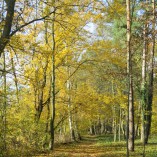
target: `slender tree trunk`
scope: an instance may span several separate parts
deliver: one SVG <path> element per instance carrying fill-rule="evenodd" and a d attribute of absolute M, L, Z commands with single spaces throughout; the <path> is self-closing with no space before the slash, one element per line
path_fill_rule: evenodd
<path fill-rule="evenodd" d="M 2 52 L 3 54 L 3 72 L 4 70 L 3 77 L 3 81 L 4 79 L 3 86 L 3 97 L 2 101 L 3 100 L 2 115 L 2 148 L 4 153 L 6 153 L 7 145 L 6 141 L 7 127 L 7 80 L 6 76 L 7 78 L 6 73 L 6 57 L 4 52 L 2 51 L 0 51 L 0 57 Z M 4 5 L 4 1 L 3 3 L 2 10 L 3 11 L 4 7 L 3 9 Z M 3 154 L 2 155 L 3 157 Z"/>
<path fill-rule="evenodd" d="M 138 111 L 137 122 L 135 126 L 135 139 L 138 135 L 139 137 L 139 128 L 141 117 L 141 101 L 139 102 Z"/>
<path fill-rule="evenodd" d="M 67 99 L 69 99 L 68 102 L 68 110 L 69 114 L 68 112 L 69 116 L 68 119 L 69 123 L 70 135 L 71 141 L 75 141 L 75 135 L 73 127 L 73 123 L 71 110 L 71 106 L 70 97 Z"/>
<path fill-rule="evenodd" d="M 51 134 L 50 146 L 50 150 L 53 150 L 54 144 L 54 129 L 55 115 L 55 105 L 56 101 L 55 90 L 55 57 L 53 53 L 52 61 L 53 61 L 52 65 L 53 63 L 52 77 L 52 81 L 53 79 L 52 84 L 52 114 L 51 112 L 52 116 L 51 114 L 50 128 L 51 132 L 50 130 L 51 133 L 50 136 Z"/>
<path fill-rule="evenodd" d="M 148 72 L 148 93 L 147 97 L 148 101 L 147 103 L 146 110 L 147 113 L 145 117 L 146 117 L 145 134 L 146 132 L 145 142 L 147 145 L 148 141 L 148 140 L 150 132 L 151 127 L 152 113 L 152 108 L 153 94 L 153 90 L 154 74 L 154 58 L 155 46 L 155 42 L 156 28 L 155 30 L 156 26 L 156 17 L 155 13 L 156 7 L 155 8 L 156 3 L 155 0 L 152 0 L 152 8 L 153 12 L 152 27 L 152 38 L 151 43 L 150 58 Z"/>
<path fill-rule="evenodd" d="M 95 135 L 95 131 L 93 123 L 90 128 L 90 133 L 91 135 Z"/>
<path fill-rule="evenodd" d="M 121 123 L 121 128 L 124 140 L 125 138 L 126 140 L 126 129 L 124 128 L 126 128 L 124 124 L 124 123 L 123 119 Z"/>
<path fill-rule="evenodd" d="M 14 60 L 12 56 L 11 58 L 12 70 L 13 72 L 15 85 L 16 87 L 16 91 L 17 101 L 19 104 L 19 96 L 18 83 L 16 72 L 15 65 L 14 64 Z"/>
<path fill-rule="evenodd" d="M 121 133 L 123 134 L 123 138 L 126 139 L 126 131 L 125 127 L 126 129 L 124 122 L 125 121 L 124 110 L 121 109 L 121 127 L 120 125 L 121 129 Z"/>
<path fill-rule="evenodd" d="M 143 34 L 144 40 L 143 52 L 142 57 L 142 75 L 141 90 L 141 105 L 142 117 L 141 115 L 142 119 L 141 132 L 141 138 L 143 145 L 143 154 L 145 157 L 145 116 L 146 102 L 147 104 L 146 99 L 146 61 L 147 45 L 147 22 L 144 26 Z"/>
<path fill-rule="evenodd" d="M 45 148 L 48 146 L 49 142 L 49 137 L 48 139 L 49 135 L 48 137 L 49 131 L 50 117 L 50 113 L 51 115 L 50 111 L 51 101 L 50 102 L 51 93 L 52 77 L 50 78 L 50 82 L 49 93 L 48 98 L 46 106 L 47 106 L 47 115 L 46 119 L 45 132 L 45 140 L 43 146 Z M 47 32 L 48 26 L 48 22 L 46 20 L 48 19 L 45 19 L 44 24 L 45 22 L 45 43 L 48 44 L 48 39 Z M 47 63 L 44 70 L 45 71 L 44 75 L 45 83 L 46 86 L 46 71 L 48 66 L 48 62 L 49 56 L 47 56 Z M 37 17 L 37 0 L 36 1 L 36 19 Z"/>
<path fill-rule="evenodd" d="M 114 142 L 116 142 L 117 138 L 117 124 L 116 111 L 116 107 L 114 104 L 113 109 L 113 126 L 112 124 L 113 128 L 114 138 Z M 115 94 L 113 80 L 112 83 L 112 94 L 114 97 Z"/>
<path fill-rule="evenodd" d="M 74 116 L 74 124 L 76 136 L 77 140 L 82 140 L 82 138 L 79 130 L 78 121 L 78 113 L 76 104 L 74 104 L 74 110 L 75 108 L 74 113 L 75 113 Z M 74 96 L 75 97 L 77 89 L 77 84 L 78 83 L 74 82 L 74 87 L 75 91 Z"/>
<path fill-rule="evenodd" d="M 81 140 L 82 139 L 80 134 L 79 131 L 78 123 L 77 116 L 77 112 L 75 112 L 74 119 L 74 124 L 75 128 L 76 132 L 75 130 L 77 140 Z"/>
<path fill-rule="evenodd" d="M 47 116 L 46 121 L 45 134 L 45 140 L 43 146 L 45 149 L 48 144 L 48 138 L 49 126 L 50 112 L 50 103 L 47 103 Z"/>
<path fill-rule="evenodd" d="M 127 62 L 128 78 L 129 89 L 128 94 L 128 124 L 129 122 L 128 126 L 128 130 L 127 128 L 128 132 L 128 150 L 130 151 L 134 151 L 134 106 L 133 101 L 134 103 L 133 98 L 133 81 L 132 76 L 133 78 L 132 69 L 132 62 L 131 45 L 131 16 L 130 11 L 131 13 L 130 6 L 130 0 L 126 0 L 126 4 L 127 20 Z"/>
<path fill-rule="evenodd" d="M 56 96 L 56 89 L 55 91 L 56 87 L 56 68 L 55 61 L 56 63 L 55 58 L 55 43 L 56 45 L 55 40 L 55 26 L 54 28 L 55 24 L 55 11 L 54 11 L 52 19 L 52 89 L 51 87 L 52 91 L 51 93 L 52 95 L 51 94 L 52 100 L 52 110 L 50 124 L 50 150 L 53 150 L 54 146 L 54 130 L 55 126 L 54 128 L 55 122 L 55 112 Z M 53 0 L 54 10 L 55 8 L 55 0 Z"/>
<path fill-rule="evenodd" d="M 46 73 L 47 75 L 46 71 L 47 73 L 48 64 L 48 60 L 47 58 L 46 64 L 43 70 L 43 77 L 41 83 L 39 84 L 38 97 L 38 106 L 36 108 L 36 115 L 35 120 L 36 118 L 36 123 L 38 123 L 40 119 L 41 114 L 43 110 L 44 102 L 44 89 L 46 85 L 46 78 L 47 80 L 46 76 L 47 77 Z M 46 101 L 45 103 L 47 103 Z"/>
<path fill-rule="evenodd" d="M 113 130 L 114 138 L 114 142 L 116 142 L 117 138 L 117 125 L 116 112 L 116 107 L 114 105 L 113 110 Z"/>
<path fill-rule="evenodd" d="M 93 126 L 95 135 L 97 135 L 96 122 L 95 122 Z"/>
<path fill-rule="evenodd" d="M 71 83 L 70 78 L 68 81 L 67 79 L 67 83 L 68 95 L 68 113 L 69 111 L 68 115 L 69 113 L 68 121 L 69 119 L 69 123 L 70 135 L 71 141 L 75 141 L 76 140 L 75 136 L 75 132 L 73 126 L 73 120 L 71 110 L 71 106 L 72 108 L 71 103 L 71 97 L 70 93 L 71 87 Z M 69 65 L 67 68 L 68 78 L 69 78 L 71 74 Z"/>
<path fill-rule="evenodd" d="M 2 125 L 1 132 L 2 130 L 1 134 L 1 138 L 0 136 L 2 145 L 2 151 L 1 155 L 4 156 L 5 156 L 7 146 L 6 143 L 6 130 L 7 132 L 6 128 L 7 130 L 6 123 L 6 117 L 7 101 L 7 87 L 6 72 L 6 62 L 5 53 L 3 53 L 3 72 L 4 70 L 3 74 L 3 78 L 2 76 L 3 80 L 3 88 L 2 86 L 3 90 L 2 105 L 2 111 L 1 109 L 2 113 L 1 111 L 2 117 L 2 123 L 1 127 Z M 2 6 L 2 12 L 4 9 L 4 0 Z M 1 17 L 2 18 L 3 18 L 2 14 Z"/>
<path fill-rule="evenodd" d="M 101 118 L 101 134 L 103 134 L 105 130 L 105 124 L 103 123 L 105 123 L 103 118 L 102 120 Z"/>
<path fill-rule="evenodd" d="M 114 131 L 113 129 L 114 133 L 114 142 L 116 142 L 117 138 L 117 122 L 115 117 L 113 120 L 113 127 Z"/>
<path fill-rule="evenodd" d="M 101 120 L 99 116 L 98 118 L 96 127 L 97 129 L 97 134 L 100 135 L 101 133 Z"/>
<path fill-rule="evenodd" d="M 119 105 L 119 124 L 118 133 L 119 141 L 121 141 L 121 120 L 122 122 L 121 115 L 121 107 Z"/>
<path fill-rule="evenodd" d="M 143 44 L 144 43 L 142 58 L 142 75 L 141 90 L 141 103 L 142 115 L 142 119 L 141 134 L 141 140 L 144 144 L 145 142 L 145 121 L 144 123 L 145 119 L 145 115 L 146 103 L 146 58 L 147 44 L 146 37 L 147 39 L 146 34 L 147 34 L 146 32 L 147 26 L 145 23 L 143 34 L 144 40 Z"/>
<path fill-rule="evenodd" d="M 2 133 L 3 137 L 2 141 L 3 139 L 3 150 L 6 150 L 7 146 L 6 145 L 6 139 L 7 125 L 6 120 L 7 122 L 7 114 L 6 116 L 7 108 L 7 86 L 6 71 L 6 62 L 5 53 L 3 53 L 3 63 L 4 61 L 3 65 L 4 75 L 3 74 L 4 82 L 4 87 L 3 85 L 4 92 L 3 101 L 4 99 L 3 104 L 3 111 L 2 118 L 3 126 L 2 124 L 3 128 L 3 132 Z"/>

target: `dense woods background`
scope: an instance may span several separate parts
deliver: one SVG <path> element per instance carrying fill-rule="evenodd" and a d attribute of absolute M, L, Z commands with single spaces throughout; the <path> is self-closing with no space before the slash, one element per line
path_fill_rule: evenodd
<path fill-rule="evenodd" d="M 124 140 L 126 141 L 127 157 L 130 151 L 134 151 L 134 139 L 140 139 L 143 146 L 143 154 L 145 154 L 145 149 L 150 137 L 157 134 L 157 103 L 156 88 L 157 84 L 156 75 L 156 17 L 157 13 L 155 0 L 78 0 L 0 0 L 0 105 L 0 156 L 22 156 L 43 150 L 53 150 L 55 144 L 81 140 L 83 135 L 99 135 L 110 134 L 114 142 Z"/>

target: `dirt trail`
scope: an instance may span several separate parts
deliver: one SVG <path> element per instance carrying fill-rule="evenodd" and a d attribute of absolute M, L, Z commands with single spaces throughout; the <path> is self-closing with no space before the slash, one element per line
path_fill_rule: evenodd
<path fill-rule="evenodd" d="M 111 145 L 107 146 L 102 145 L 100 139 L 99 139 L 96 137 L 87 137 L 82 140 L 82 141 L 75 143 L 73 143 L 63 144 L 55 147 L 54 151 L 47 155 L 44 156 L 55 157 L 123 157 L 123 156 L 125 157 L 124 150 L 125 149 L 120 146 L 116 147 Z M 123 151 L 120 150 L 124 149 L 123 150 Z M 118 150 L 118 155 L 117 153 Z"/>

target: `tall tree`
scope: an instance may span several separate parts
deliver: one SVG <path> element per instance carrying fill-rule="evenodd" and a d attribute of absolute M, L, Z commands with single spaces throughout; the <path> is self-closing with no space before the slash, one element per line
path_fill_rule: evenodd
<path fill-rule="evenodd" d="M 3 54 L 3 67 L 4 73 L 3 77 L 4 79 L 3 94 L 3 103 L 2 118 L 2 124 L 3 122 L 2 126 L 3 130 L 2 131 L 2 137 L 3 135 L 2 139 L 3 143 L 3 148 L 5 152 L 7 147 L 6 143 L 7 145 L 6 139 L 7 141 L 6 137 L 7 133 L 7 82 L 6 67 L 6 57 L 4 52 Z"/>
<path fill-rule="evenodd" d="M 55 32 L 55 8 L 56 10 L 55 5 L 55 0 L 53 0 L 52 3 L 53 8 L 54 12 L 52 15 L 52 71 L 51 75 L 52 79 L 51 77 L 52 80 L 51 91 L 52 89 L 51 94 L 51 98 L 52 104 L 51 111 L 52 109 L 51 113 L 50 128 L 50 136 L 51 134 L 50 141 L 50 149 L 53 150 L 54 144 L 54 138 L 55 122 L 56 104 L 56 47 Z"/>
<path fill-rule="evenodd" d="M 126 0 L 126 5 L 127 21 L 127 65 L 128 81 L 128 89 L 129 87 L 128 92 L 128 134 L 127 132 L 128 136 L 128 148 L 130 151 L 134 151 L 134 108 L 133 91 L 133 81 L 132 64 L 132 60 L 131 43 L 131 11 L 130 7 L 131 3 L 130 0 Z"/>
<path fill-rule="evenodd" d="M 142 122 L 141 129 L 141 138 L 143 145 L 143 154 L 145 154 L 145 112 L 147 100 L 146 95 L 146 59 L 147 49 L 148 51 L 147 47 L 147 43 L 148 45 L 147 40 L 148 40 L 147 35 L 147 20 L 145 24 L 144 23 L 143 36 L 143 45 L 142 60 L 142 75 L 141 90 L 141 107 L 142 117 L 141 115 L 142 119 L 141 117 Z"/>
<path fill-rule="evenodd" d="M 152 27 L 151 32 L 151 42 L 150 46 L 151 44 L 150 53 L 150 59 L 148 65 L 149 66 L 148 69 L 148 87 L 147 91 L 148 89 L 147 102 L 145 119 L 146 121 L 146 126 L 145 130 L 146 132 L 145 143 L 148 143 L 148 138 L 150 134 L 152 114 L 152 110 L 153 96 L 153 92 L 154 76 L 154 61 L 155 45 L 156 28 L 156 4 L 155 0 L 152 0 L 152 14 L 151 12 L 152 18 L 151 23 Z"/>

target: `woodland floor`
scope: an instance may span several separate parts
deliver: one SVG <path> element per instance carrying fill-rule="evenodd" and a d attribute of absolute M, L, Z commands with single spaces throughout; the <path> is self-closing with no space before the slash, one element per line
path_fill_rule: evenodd
<path fill-rule="evenodd" d="M 124 142 L 113 142 L 111 141 L 111 137 L 101 136 L 85 136 L 82 141 L 78 142 L 68 143 L 64 144 L 56 145 L 53 152 L 50 152 L 47 154 L 38 155 L 38 157 L 48 157 L 46 156 L 53 157 L 126 157 L 126 143 Z M 144 157 L 157 157 L 157 139 L 152 137 L 149 144 L 146 147 L 146 156 Z M 131 157 L 143 157 L 143 147 L 138 140 L 137 140 L 135 144 L 135 151 L 131 153 L 130 154 Z"/>

